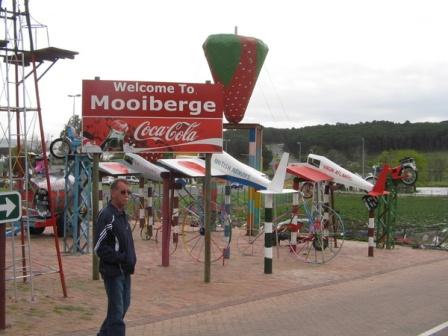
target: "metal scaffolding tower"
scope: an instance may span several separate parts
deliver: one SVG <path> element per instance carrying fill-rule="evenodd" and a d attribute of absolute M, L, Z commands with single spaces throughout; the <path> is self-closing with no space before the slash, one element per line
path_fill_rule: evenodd
<path fill-rule="evenodd" d="M 32 284 L 33 275 L 37 274 L 32 268 L 33 263 L 29 236 L 30 230 L 36 229 L 41 232 L 48 226 L 53 227 L 55 247 L 58 265 L 53 271 L 59 273 L 63 294 L 67 296 L 56 225 L 56 216 L 52 190 L 50 180 L 46 145 L 43 124 L 43 117 L 39 92 L 39 82 L 43 76 L 59 59 L 73 59 L 77 53 L 72 51 L 60 49 L 48 46 L 37 49 L 36 42 L 40 36 L 46 37 L 48 43 L 48 32 L 46 26 L 33 21 L 29 12 L 29 0 L 11 0 L 9 1 L 0 1 L 0 56 L 2 60 L 1 75 L 3 82 L 0 94 L 0 141 L 8 146 L 6 174 L 0 177 L 0 184 L 10 190 L 20 191 L 22 201 L 22 220 L 18 223 L 11 223 L 11 233 L 20 232 L 19 254 L 13 248 L 12 255 L 12 266 L 6 269 L 12 269 L 14 284 L 19 277 Z M 44 171 L 42 176 L 38 178 L 33 171 L 33 156 L 35 152 L 42 154 L 44 165 Z M 5 258 L 5 246 L 1 246 L 1 258 Z M 1 225 L 0 234 L 5 235 L 5 227 Z M 15 234 L 11 234 L 12 243 L 14 247 Z M 17 225 L 20 229 L 16 230 Z"/>

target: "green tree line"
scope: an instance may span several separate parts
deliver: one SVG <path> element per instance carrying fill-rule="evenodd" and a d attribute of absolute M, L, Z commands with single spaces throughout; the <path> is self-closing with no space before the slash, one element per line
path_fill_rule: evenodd
<path fill-rule="evenodd" d="M 378 154 L 385 150 L 412 149 L 423 152 L 443 151 L 448 150 L 448 121 L 436 123 L 412 123 L 408 122 L 402 123 L 397 123 L 386 121 L 375 121 L 355 124 L 346 124 L 338 123 L 334 125 L 329 124 L 300 128 L 282 129 L 264 128 L 264 144 L 283 143 L 285 150 L 291 153 L 298 152 L 300 142 L 302 153 L 312 152 L 327 153 L 331 151 L 338 151 L 343 153 L 350 159 L 352 155 L 358 156 L 363 144 L 365 153 Z"/>
<path fill-rule="evenodd" d="M 338 123 L 334 125 L 327 124 L 300 128 L 280 129 L 266 127 L 263 131 L 263 169 L 267 170 L 274 154 L 268 149 L 274 144 L 280 144 L 283 151 L 288 152 L 297 159 L 301 157 L 303 162 L 309 153 L 314 153 L 326 156 L 337 163 L 354 172 L 367 174 L 370 170 L 372 165 L 380 164 L 386 162 L 392 165 L 396 165 L 402 156 L 411 156 L 417 159 L 417 164 L 420 164 L 419 174 L 422 182 L 437 182 L 444 181 L 443 186 L 448 179 L 448 121 L 433 123 L 412 123 L 408 122 L 398 123 L 387 121 L 374 121 L 355 124 Z M 247 162 L 248 144 L 248 138 L 247 131 L 229 130 L 224 133 L 224 146 L 228 152 L 244 162 Z"/>

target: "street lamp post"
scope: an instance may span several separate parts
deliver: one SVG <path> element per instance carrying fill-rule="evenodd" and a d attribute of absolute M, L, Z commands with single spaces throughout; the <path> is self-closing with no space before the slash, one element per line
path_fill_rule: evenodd
<path fill-rule="evenodd" d="M 297 142 L 297 143 L 299 146 L 299 162 L 301 162 L 301 142 Z"/>
<path fill-rule="evenodd" d="M 82 97 L 81 96 L 81 94 L 75 94 L 73 95 L 69 94 L 68 97 L 73 98 L 73 109 L 72 116 L 76 115 L 75 114 L 75 102 L 76 98 Z"/>
<path fill-rule="evenodd" d="M 362 142 L 362 176 L 364 179 L 365 175 L 364 163 L 365 161 L 365 141 L 364 137 L 361 138 Z"/>

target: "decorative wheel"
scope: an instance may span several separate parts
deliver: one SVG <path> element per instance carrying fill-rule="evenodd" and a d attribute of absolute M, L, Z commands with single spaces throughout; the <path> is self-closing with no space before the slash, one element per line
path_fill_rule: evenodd
<path fill-rule="evenodd" d="M 308 213 L 306 219 L 299 223 L 299 227 L 296 244 L 290 242 L 289 247 L 291 255 L 307 263 L 322 264 L 330 261 L 339 253 L 342 248 L 345 236 L 344 226 L 341 218 L 338 213 L 331 208 L 322 204 L 318 204 L 317 206 L 313 206 Z"/>
<path fill-rule="evenodd" d="M 56 138 L 50 145 L 50 151 L 53 156 L 59 159 L 64 159 L 69 153 L 70 155 L 70 143 L 66 140 L 62 138 Z"/>
<path fill-rule="evenodd" d="M 203 215 L 201 210 L 191 205 L 184 208 L 181 215 L 180 220 L 182 227 L 181 235 L 184 247 L 193 259 L 199 262 L 205 262 L 205 228 L 203 224 Z M 225 226 L 218 220 L 211 224 L 211 239 L 210 244 L 211 262 L 215 262 L 223 258 L 225 251 L 229 248 L 231 236 L 230 230 L 225 230 Z"/>

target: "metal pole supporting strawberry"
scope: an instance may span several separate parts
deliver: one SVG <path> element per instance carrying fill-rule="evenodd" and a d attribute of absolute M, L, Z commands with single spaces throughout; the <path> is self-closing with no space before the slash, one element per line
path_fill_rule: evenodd
<path fill-rule="evenodd" d="M 224 114 L 229 123 L 239 123 L 243 118 L 251 96 L 260 71 L 268 52 L 268 47 L 264 42 L 256 38 L 230 34 L 215 34 L 208 37 L 203 45 L 204 52 L 213 76 L 214 82 L 223 84 L 224 88 Z"/>

